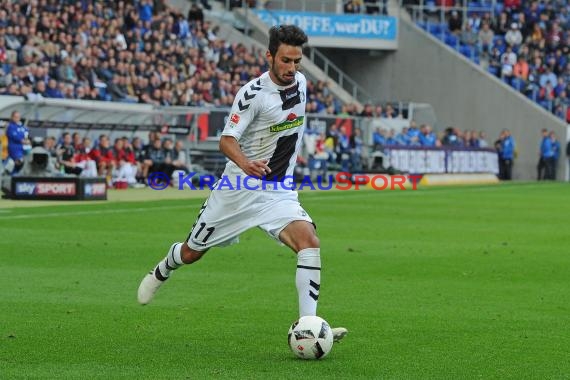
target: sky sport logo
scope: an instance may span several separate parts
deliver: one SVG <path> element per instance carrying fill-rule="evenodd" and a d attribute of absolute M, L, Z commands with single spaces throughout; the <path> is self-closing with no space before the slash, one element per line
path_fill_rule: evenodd
<path fill-rule="evenodd" d="M 359 190 L 363 188 L 370 188 L 376 190 L 394 190 L 398 189 L 405 190 L 411 185 L 411 190 L 417 190 L 417 185 L 422 176 L 416 175 L 354 174 L 340 172 L 334 175 L 312 177 L 308 175 L 304 176 L 299 182 L 292 176 L 285 176 L 281 182 L 269 177 L 258 178 L 251 176 L 238 176 L 231 178 L 223 176 L 219 179 L 212 175 L 198 175 L 194 172 L 186 173 L 180 172 L 175 182 L 177 190 L 249 190 L 253 191 L 260 190 L 339 190 Z M 147 181 L 148 186 L 154 190 L 163 190 L 171 186 L 171 178 L 164 172 L 154 172 L 149 174 Z"/>

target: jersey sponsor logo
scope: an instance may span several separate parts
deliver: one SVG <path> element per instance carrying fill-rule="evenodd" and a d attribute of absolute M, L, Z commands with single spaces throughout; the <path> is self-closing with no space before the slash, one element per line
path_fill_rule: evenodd
<path fill-rule="evenodd" d="M 290 121 L 292 121 L 296 119 L 297 117 L 297 115 L 293 113 L 291 113 L 287 116 L 287 120 Z"/>
<path fill-rule="evenodd" d="M 304 116 L 301 116 L 289 121 L 289 118 L 285 121 L 275 125 L 270 126 L 270 132 L 279 132 L 290 129 L 299 127 L 299 126 L 303 125 L 304 121 Z M 289 115 L 293 115 L 295 114 L 291 114 Z"/>

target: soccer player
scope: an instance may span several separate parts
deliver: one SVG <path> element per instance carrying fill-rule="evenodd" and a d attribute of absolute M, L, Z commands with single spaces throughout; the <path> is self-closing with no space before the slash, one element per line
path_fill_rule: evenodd
<path fill-rule="evenodd" d="M 292 177 L 305 126 L 306 79 L 298 70 L 302 56 L 302 47 L 307 41 L 307 35 L 299 28 L 293 25 L 273 26 L 269 33 L 269 46 L 266 54 L 271 70 L 245 84 L 238 92 L 220 140 L 220 150 L 230 159 L 223 174 L 223 180 L 216 184 L 200 210 L 197 218 L 185 242 L 172 244 L 166 256 L 142 281 L 138 290 L 138 302 L 144 305 L 149 303 L 158 289 L 170 276 L 172 271 L 183 265 L 197 262 L 211 247 L 219 247 L 237 243 L 240 234 L 253 227 L 259 227 L 276 240 L 286 245 L 297 253 L 296 285 L 298 294 L 300 316 L 316 315 L 320 284 L 320 244 L 311 218 L 301 206 L 296 191 L 287 190 L 282 181 Z M 335 341 L 342 339 L 347 333 L 346 328 L 332 328 Z M 248 188 L 237 189 L 244 177 L 248 177 Z M 268 186 L 262 186 L 263 177 L 275 183 Z"/>

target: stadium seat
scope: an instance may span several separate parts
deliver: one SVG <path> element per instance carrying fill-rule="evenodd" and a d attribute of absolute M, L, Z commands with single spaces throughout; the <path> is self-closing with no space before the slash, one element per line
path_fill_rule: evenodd
<path fill-rule="evenodd" d="M 444 39 L 445 44 L 457 49 L 458 45 L 459 45 L 459 41 L 458 37 L 450 33 L 446 33 Z"/>
<path fill-rule="evenodd" d="M 553 105 L 552 101 L 548 100 L 541 100 L 543 101 L 539 101 L 539 103 L 542 107 L 551 112 L 552 112 L 553 106 Z"/>
<path fill-rule="evenodd" d="M 440 24 L 434 24 L 430 23 L 429 25 L 428 23 L 428 30 L 431 34 L 436 35 L 440 35 L 444 30 Z"/>
<path fill-rule="evenodd" d="M 465 45 L 460 45 L 459 48 L 459 52 L 466 57 L 470 59 L 471 59 L 475 56 L 474 49 L 473 47 Z"/>
<path fill-rule="evenodd" d="M 520 92 L 524 89 L 525 85 L 525 83 L 521 78 L 515 77 L 511 79 L 511 86 L 515 89 Z"/>

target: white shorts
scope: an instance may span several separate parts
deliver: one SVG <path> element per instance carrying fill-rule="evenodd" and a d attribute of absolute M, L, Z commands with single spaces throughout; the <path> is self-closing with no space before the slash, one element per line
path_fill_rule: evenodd
<path fill-rule="evenodd" d="M 202 207 L 187 239 L 188 246 L 192 249 L 198 251 L 203 251 L 216 246 L 225 246 L 239 242 L 239 235 L 252 227 L 258 227 L 265 231 L 268 235 L 279 242 L 279 234 L 291 222 L 301 220 L 312 223 L 312 219 L 301 206 L 298 200 L 298 195 L 296 191 L 286 190 L 257 191 L 253 190 L 212 190 L 211 194 Z"/>

